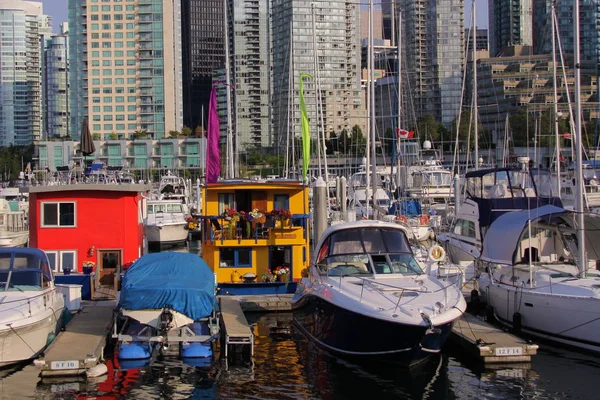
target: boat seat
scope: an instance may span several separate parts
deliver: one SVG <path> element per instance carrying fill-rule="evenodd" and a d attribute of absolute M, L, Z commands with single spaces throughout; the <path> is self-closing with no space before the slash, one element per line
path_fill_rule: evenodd
<path fill-rule="evenodd" d="M 376 273 L 381 274 L 390 274 L 392 273 L 392 269 L 390 267 L 387 263 L 375 263 L 375 269 Z"/>
<path fill-rule="evenodd" d="M 361 272 L 367 273 L 369 272 L 367 267 L 365 263 L 352 261 L 347 261 L 349 262 L 336 262 L 329 264 L 328 265 L 328 269 L 331 270 L 337 268 L 335 267 L 340 267 L 340 269 L 345 267 L 349 267 L 350 268 L 354 267 Z M 347 271 L 345 272 L 349 272 L 351 271 Z"/>

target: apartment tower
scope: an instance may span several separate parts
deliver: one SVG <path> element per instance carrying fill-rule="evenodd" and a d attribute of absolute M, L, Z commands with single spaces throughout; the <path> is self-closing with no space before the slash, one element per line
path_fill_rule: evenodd
<path fill-rule="evenodd" d="M 83 118 L 88 116 L 91 132 L 100 139 L 124 139 L 132 137 L 134 133 L 145 133 L 147 137 L 158 139 L 168 136 L 170 131 L 180 131 L 183 126 L 182 87 L 181 28 L 180 2 L 167 0 L 69 0 L 69 55 L 71 72 L 70 77 L 71 130 L 74 138 L 78 139 Z"/>

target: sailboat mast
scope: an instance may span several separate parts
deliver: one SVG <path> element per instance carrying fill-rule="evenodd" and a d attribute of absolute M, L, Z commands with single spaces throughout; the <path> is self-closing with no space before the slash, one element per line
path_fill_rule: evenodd
<path fill-rule="evenodd" d="M 402 129 L 402 104 L 402 67 L 401 63 L 402 57 L 402 51 L 401 47 L 402 39 L 402 32 L 401 28 L 402 24 L 402 10 L 399 8 L 398 13 L 397 46 L 397 70 L 398 78 L 397 76 L 398 86 L 397 84 L 398 89 L 397 100 L 398 104 L 397 127 L 398 130 Z M 394 164 L 397 164 L 398 168 L 396 179 L 396 189 L 400 186 L 401 182 L 400 177 L 400 159 L 399 154 L 396 154 L 396 159 Z M 398 134 L 396 143 L 397 149 L 397 153 L 400 153 L 402 149 L 401 142 Z"/>
<path fill-rule="evenodd" d="M 556 159 L 555 163 L 557 178 L 557 187 L 559 199 L 561 196 L 561 176 L 560 153 L 559 127 L 558 114 L 558 108 L 557 104 L 558 100 L 557 87 L 558 83 L 557 78 L 556 44 L 556 37 L 555 39 L 556 32 L 555 21 L 556 19 L 554 2 L 551 7 L 552 12 L 551 16 L 552 20 L 552 47 L 553 69 L 553 87 L 554 101 L 553 103 L 555 123 L 555 145 Z"/>
<path fill-rule="evenodd" d="M 476 41 L 476 4 L 475 0 L 472 0 L 472 54 L 473 76 L 473 109 L 474 117 L 473 115 L 474 125 L 474 145 L 475 165 L 475 169 L 479 169 L 479 159 L 478 126 L 478 113 L 477 90 L 477 64 Z"/>
<path fill-rule="evenodd" d="M 225 81 L 227 116 L 227 132 L 226 139 L 227 167 L 226 176 L 228 180 L 234 178 L 233 132 L 232 131 L 231 104 L 230 77 L 230 65 L 229 58 L 230 54 L 229 47 L 228 22 L 228 0 L 224 0 L 224 14 L 225 18 L 224 31 L 225 53 Z"/>
<path fill-rule="evenodd" d="M 315 95 L 315 122 L 317 122 L 317 155 L 318 163 L 319 167 L 317 176 L 322 176 L 321 169 L 321 151 L 319 131 L 318 127 L 319 115 L 318 105 L 320 100 L 319 98 L 320 96 L 317 83 L 318 81 L 318 56 L 316 38 L 315 6 L 315 2 L 311 2 L 312 29 L 313 55 L 314 70 L 313 81 L 313 87 Z"/>
<path fill-rule="evenodd" d="M 581 277 L 585 278 L 587 266 L 585 246 L 584 223 L 584 195 L 582 147 L 583 146 L 581 121 L 581 94 L 580 81 L 581 77 L 580 68 L 580 45 L 579 0 L 573 0 L 574 38 L 574 64 L 575 86 L 575 133 L 574 137 L 575 141 L 576 159 L 576 188 L 575 209 L 577 217 L 578 264 Z"/>
<path fill-rule="evenodd" d="M 373 215 L 375 215 L 376 193 L 377 188 L 376 159 L 376 143 L 375 139 L 376 135 L 375 106 L 375 76 L 374 72 L 375 68 L 374 45 L 374 1 L 370 0 L 370 8 L 369 39 L 370 44 L 369 49 L 369 56 L 371 60 L 370 81 L 370 119 L 371 149 L 371 168 L 372 180 Z"/>

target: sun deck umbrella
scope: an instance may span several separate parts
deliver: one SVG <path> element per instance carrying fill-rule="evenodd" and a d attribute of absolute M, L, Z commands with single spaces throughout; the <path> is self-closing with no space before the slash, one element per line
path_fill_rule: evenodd
<path fill-rule="evenodd" d="M 92 136 L 90 131 L 88 122 L 87 118 L 84 118 L 81 128 L 80 149 L 81 152 L 84 157 L 84 167 L 85 165 L 85 157 L 95 152 L 95 147 Z"/>

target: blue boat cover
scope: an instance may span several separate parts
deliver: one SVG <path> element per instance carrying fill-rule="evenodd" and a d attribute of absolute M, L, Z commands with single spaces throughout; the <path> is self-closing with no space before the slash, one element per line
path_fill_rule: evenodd
<path fill-rule="evenodd" d="M 136 261 L 124 274 L 119 304 L 121 308 L 133 310 L 169 308 L 196 320 L 210 315 L 216 305 L 215 284 L 214 275 L 207 264 L 197 255 L 186 253 L 164 252 L 145 255 Z"/>

